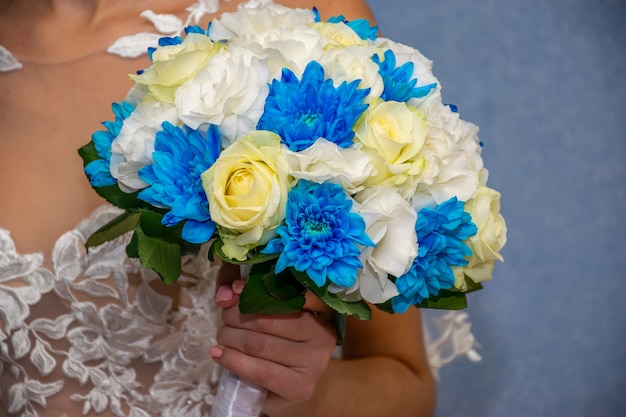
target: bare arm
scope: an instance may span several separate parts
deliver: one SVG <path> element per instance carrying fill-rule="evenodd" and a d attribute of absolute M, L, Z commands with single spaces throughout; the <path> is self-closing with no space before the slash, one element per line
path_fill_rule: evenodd
<path fill-rule="evenodd" d="M 322 19 L 325 20 L 333 16 L 340 15 L 344 15 L 348 20 L 352 20 L 360 18 L 365 18 L 373 23 L 375 19 L 373 14 L 367 3 L 363 0 L 322 0 L 318 1 L 304 0 L 285 0 L 277 2 L 289 7 L 296 8 L 307 8 L 309 9 L 315 6 L 320 12 Z"/>
<path fill-rule="evenodd" d="M 383 416 L 414 417 L 434 415 L 435 401 L 435 384 L 427 361 L 422 340 L 420 314 L 416 308 L 402 315 L 392 315 L 373 309 L 373 319 L 362 323 L 357 319 L 348 319 L 345 344 L 343 350 L 343 360 L 332 360 L 318 385 L 318 389 L 310 400 L 281 410 L 267 410 L 272 417 L 294 416 L 343 416 L 378 417 Z"/>

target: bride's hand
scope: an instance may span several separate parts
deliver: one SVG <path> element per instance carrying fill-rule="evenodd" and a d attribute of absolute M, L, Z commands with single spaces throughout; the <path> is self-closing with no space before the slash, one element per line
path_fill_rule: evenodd
<path fill-rule="evenodd" d="M 278 409 L 310 399 L 314 394 L 319 381 L 328 366 L 336 341 L 333 312 L 314 296 L 308 293 L 304 311 L 287 315 L 262 315 L 240 314 L 237 303 L 245 282 L 239 278 L 231 283 L 220 284 L 216 293 L 216 300 L 223 309 L 222 316 L 224 324 L 219 330 L 217 336 L 218 345 L 210 349 L 210 353 L 217 363 L 241 377 L 265 387 L 269 391 L 265 406 L 266 410 Z"/>

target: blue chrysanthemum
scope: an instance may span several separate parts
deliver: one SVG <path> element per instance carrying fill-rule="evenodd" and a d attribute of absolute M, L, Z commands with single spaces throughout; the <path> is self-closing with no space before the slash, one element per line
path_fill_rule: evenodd
<path fill-rule="evenodd" d="M 338 16 L 332 17 L 327 21 L 330 23 L 339 23 L 343 22 L 353 30 L 361 39 L 366 40 L 375 40 L 378 35 L 378 26 L 370 26 L 370 22 L 366 19 L 362 18 L 349 21 L 342 15 Z"/>
<path fill-rule="evenodd" d="M 332 183 L 320 184 L 302 180 L 289 192 L 285 223 L 277 228 L 278 237 L 271 240 L 262 253 L 280 253 L 276 267 L 277 274 L 289 266 L 305 273 L 321 288 L 329 281 L 339 286 L 350 287 L 356 282 L 358 269 L 362 267 L 359 257 L 361 251 L 358 245 L 375 246 L 365 232 L 365 222 L 359 214 L 351 212 L 352 202 L 346 195 L 342 187 Z"/>
<path fill-rule="evenodd" d="M 462 266 L 468 263 L 467 257 L 472 256 L 472 250 L 463 242 L 478 231 L 471 219 L 470 213 L 464 212 L 464 203 L 455 197 L 432 209 L 423 209 L 419 212 L 415 228 L 419 245 L 418 254 L 413 263 L 411 270 L 396 280 L 396 285 L 400 294 L 392 299 L 392 307 L 395 312 L 404 312 L 412 305 L 417 304 L 430 297 L 438 295 L 440 289 L 450 289 L 455 284 L 455 278 L 451 266 Z"/>
<path fill-rule="evenodd" d="M 210 22 L 207 28 L 208 29 L 205 29 L 198 25 L 190 25 L 185 27 L 184 30 L 186 35 L 191 34 L 189 33 L 203 34 L 207 36 L 208 36 L 209 31 L 211 24 Z"/>
<path fill-rule="evenodd" d="M 116 184 L 118 182 L 111 176 L 110 169 L 111 147 L 112 142 L 119 134 L 124 121 L 134 110 L 134 106 L 128 102 L 112 103 L 112 109 L 115 116 L 115 121 L 106 121 L 102 123 L 106 130 L 98 131 L 92 134 L 92 141 L 100 158 L 91 162 L 85 166 L 84 170 L 88 177 L 91 185 L 94 187 L 102 187 Z"/>
<path fill-rule="evenodd" d="M 138 198 L 156 207 L 169 209 L 162 221 L 164 225 L 173 226 L 185 220 L 182 232 L 182 238 L 191 243 L 200 244 L 210 240 L 215 230 L 215 225 L 210 216 L 207 197 L 202 186 L 201 174 L 214 164 L 219 155 L 220 135 L 217 126 L 211 125 L 205 137 L 197 130 L 177 127 L 165 121 L 156 136 L 153 155 L 155 162 L 142 168 L 139 172 L 139 177 L 149 185 L 138 194 Z"/>
<path fill-rule="evenodd" d="M 331 79 L 324 80 L 324 69 L 318 62 L 312 61 L 307 66 L 300 81 L 290 69 L 283 69 L 281 80 L 274 80 L 270 86 L 269 96 L 266 101 L 264 112 L 257 125 L 257 129 L 273 131 L 278 134 L 291 151 L 301 151 L 312 145 L 321 136 L 343 148 L 350 147 L 354 134 L 352 127 L 368 106 L 363 101 L 369 93 L 369 89 L 357 89 L 360 79 L 349 83 L 344 82 L 335 88 Z"/>
<path fill-rule="evenodd" d="M 411 79 L 414 71 L 414 66 L 413 62 L 408 62 L 396 68 L 396 58 L 394 52 L 390 50 L 386 50 L 384 54 L 384 60 L 381 62 L 378 55 L 373 55 L 372 59 L 379 67 L 379 73 L 383 80 L 384 86 L 384 90 L 381 98 L 387 101 L 392 101 L 405 102 L 413 98 L 422 98 L 429 94 L 431 90 L 436 87 L 436 83 L 429 84 L 424 86 L 415 87 L 418 81 L 416 78 Z"/>

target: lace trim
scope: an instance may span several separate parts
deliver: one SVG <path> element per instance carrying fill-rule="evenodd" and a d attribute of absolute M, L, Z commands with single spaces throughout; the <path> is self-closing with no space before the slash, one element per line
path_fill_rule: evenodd
<path fill-rule="evenodd" d="M 0 45 L 0 72 L 7 72 L 16 70 L 20 70 L 23 66 L 7 49 Z"/>
<path fill-rule="evenodd" d="M 208 14 L 216 13 L 219 9 L 220 0 L 199 0 L 186 9 L 189 14 L 184 22 L 175 15 L 167 14 L 159 14 L 155 13 L 151 10 L 146 10 L 139 15 L 151 22 L 155 28 L 155 32 L 141 32 L 133 35 L 123 36 L 117 40 L 107 48 L 107 52 L 125 58 L 135 58 L 144 55 L 149 47 L 157 45 L 160 38 L 164 36 L 174 36 L 181 35 L 187 26 L 198 23 L 202 17 Z M 0 45 L 0 72 L 7 72 L 22 69 L 23 65 L 5 48 Z M 245 3 L 248 7 L 259 7 L 273 2 L 270 0 L 250 0 Z"/>
<path fill-rule="evenodd" d="M 108 416 L 141 417 L 208 416 L 218 381 L 219 369 L 206 352 L 215 342 L 215 334 L 221 322 L 216 303 L 211 303 L 218 266 L 209 264 L 206 256 L 184 258 L 180 289 L 180 306 L 173 310 L 172 299 L 157 276 L 126 257 L 125 246 L 128 236 L 86 252 L 82 249 L 87 236 L 119 213 L 118 209 L 103 207 L 74 229 L 60 237 L 52 252 L 52 269 L 43 268 L 43 254 L 18 254 L 8 231 L 0 229 L 0 395 L 3 411 L 29 417 L 62 410 L 70 415 L 104 413 Z"/>
<path fill-rule="evenodd" d="M 481 357 L 477 350 L 480 346 L 471 332 L 471 324 L 468 313 L 461 311 L 452 311 L 430 310 L 422 309 L 423 327 L 428 359 L 433 372 L 438 378 L 438 373 L 441 368 L 459 357 L 464 356 L 473 362 L 481 361 Z"/>

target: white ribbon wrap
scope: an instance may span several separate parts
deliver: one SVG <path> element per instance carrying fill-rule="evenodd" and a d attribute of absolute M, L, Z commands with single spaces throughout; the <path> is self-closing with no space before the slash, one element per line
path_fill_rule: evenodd
<path fill-rule="evenodd" d="M 267 390 L 259 386 L 246 381 L 225 369 L 221 376 L 217 394 L 213 405 L 210 417 L 258 417 L 263 407 L 267 393 Z"/>

